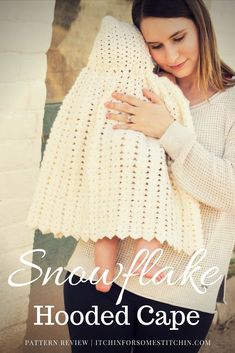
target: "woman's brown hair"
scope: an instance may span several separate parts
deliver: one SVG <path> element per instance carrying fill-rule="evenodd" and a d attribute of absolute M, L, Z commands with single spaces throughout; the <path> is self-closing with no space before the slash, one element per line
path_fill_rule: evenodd
<path fill-rule="evenodd" d="M 191 19 L 197 27 L 199 39 L 199 59 L 197 71 L 199 88 L 204 92 L 205 97 L 208 97 L 208 88 L 219 90 L 224 90 L 224 89 L 235 85 L 235 71 L 222 61 L 219 56 L 216 38 L 209 12 L 202 0 L 134 0 L 132 8 L 132 18 L 133 22 L 140 31 L 141 19 L 148 17 L 174 18 L 179 17 L 185 17 Z"/>

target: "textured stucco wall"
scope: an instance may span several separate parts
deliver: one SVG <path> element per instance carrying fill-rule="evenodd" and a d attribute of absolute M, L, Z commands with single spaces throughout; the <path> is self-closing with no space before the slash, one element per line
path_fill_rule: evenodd
<path fill-rule="evenodd" d="M 234 24 L 235 18 L 235 0 L 210 0 L 210 11 L 214 25 L 217 37 L 219 50 L 221 58 L 235 70 L 235 44 L 234 46 L 235 28 Z"/>
<path fill-rule="evenodd" d="M 0 0 L 0 31 L 1 35 L 0 46 L 0 147 L 0 228 L 1 240 L 0 255 L 1 259 L 0 276 L 1 282 L 0 315 L 1 319 L 0 326 L 0 350 L 5 353 L 19 352 L 25 334 L 29 297 L 29 286 L 18 288 L 13 288 L 8 285 L 7 280 L 9 274 L 19 268 L 21 264 L 17 261 L 22 253 L 32 249 L 34 233 L 26 227 L 24 223 L 35 185 L 39 169 L 42 124 L 46 94 L 45 76 L 47 67 L 46 52 L 50 44 L 54 11 L 54 0 L 12 1 Z M 23 282 L 30 281 L 31 274 L 29 269 L 20 275 Z"/>

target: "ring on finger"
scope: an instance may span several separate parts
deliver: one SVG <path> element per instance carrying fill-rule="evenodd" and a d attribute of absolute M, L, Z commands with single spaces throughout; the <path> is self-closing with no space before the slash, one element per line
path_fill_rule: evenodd
<path fill-rule="evenodd" d="M 132 119 L 132 115 L 128 114 L 127 117 L 127 122 L 128 124 L 132 124 L 133 123 Z"/>

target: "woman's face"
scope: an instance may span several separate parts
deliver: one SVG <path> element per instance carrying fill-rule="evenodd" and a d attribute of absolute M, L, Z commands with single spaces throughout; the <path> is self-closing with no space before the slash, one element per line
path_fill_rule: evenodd
<path fill-rule="evenodd" d="M 196 70 L 199 57 L 199 45 L 197 28 L 192 20 L 183 17 L 175 18 L 169 18 L 147 17 L 142 20 L 140 28 L 143 36 L 149 49 L 151 55 L 153 59 L 163 70 L 172 74 L 178 78 L 184 78 L 196 74 Z"/>

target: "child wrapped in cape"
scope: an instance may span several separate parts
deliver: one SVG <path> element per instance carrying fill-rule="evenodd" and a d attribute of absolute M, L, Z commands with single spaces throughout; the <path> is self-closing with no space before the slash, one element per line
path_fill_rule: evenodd
<path fill-rule="evenodd" d="M 150 252 L 162 246 L 165 241 L 176 250 L 191 254 L 197 249 L 203 246 L 203 238 L 199 205 L 197 201 L 183 190 L 174 179 L 170 166 L 171 162 L 160 145 L 158 139 L 146 136 L 140 132 L 128 130 L 114 130 L 112 127 L 116 122 L 105 119 L 106 110 L 104 103 L 111 100 L 113 91 L 131 95 L 144 100 L 142 88 L 150 89 L 162 99 L 173 118 L 193 131 L 193 126 L 188 102 L 179 88 L 166 77 L 159 77 L 153 73 L 153 62 L 140 32 L 132 25 L 119 21 L 108 15 L 103 19 L 86 67 L 81 71 L 69 92 L 65 97 L 52 127 L 46 146 L 41 166 L 38 182 L 26 222 L 33 229 L 39 229 L 44 233 L 53 233 L 55 237 L 70 236 L 86 241 L 91 240 L 95 242 L 95 262 L 100 268 L 99 277 L 105 269 L 109 270 L 109 281 L 113 278 L 116 258 L 120 239 L 131 237 L 136 240 L 136 251 L 146 247 Z M 101 281 L 97 285 L 97 290 L 108 291 L 110 286 Z"/>

